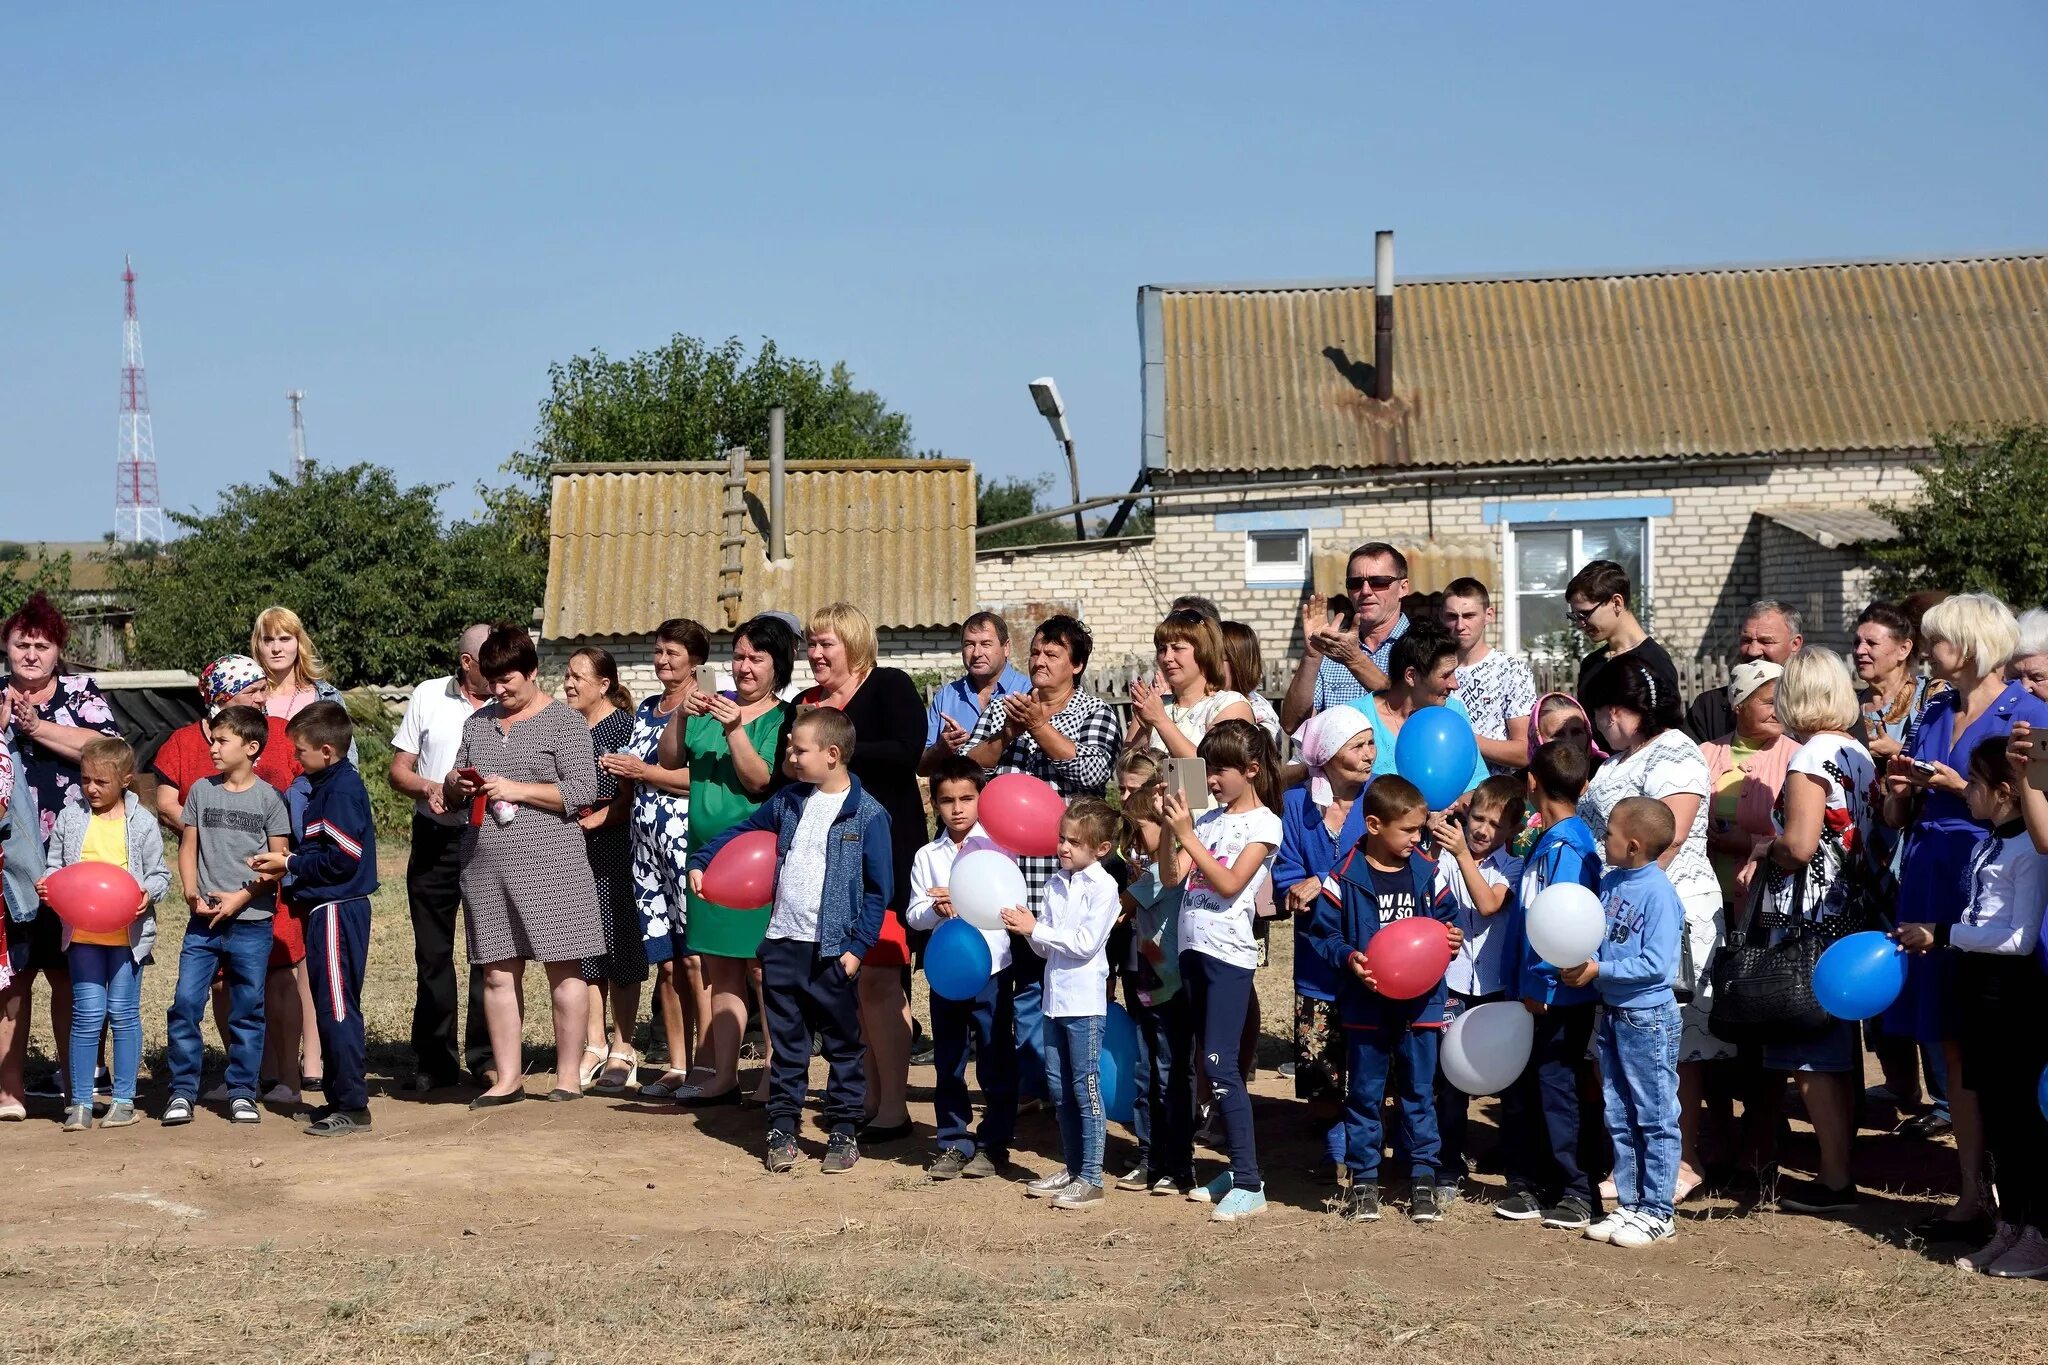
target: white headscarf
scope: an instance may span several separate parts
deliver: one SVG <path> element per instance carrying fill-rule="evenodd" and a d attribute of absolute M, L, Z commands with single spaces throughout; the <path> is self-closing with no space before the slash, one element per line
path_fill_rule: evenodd
<path fill-rule="evenodd" d="M 1333 706 L 1314 716 L 1300 727 L 1294 736 L 1310 774 L 1310 790 L 1312 801 L 1319 806 L 1328 806 L 1335 796 L 1323 769 L 1329 760 L 1362 731 L 1372 728 L 1371 720 L 1358 708 L 1348 705 Z"/>
<path fill-rule="evenodd" d="M 1738 708 L 1764 685 L 1782 679 L 1784 672 L 1783 666 L 1767 660 L 1753 660 L 1735 665 L 1726 689 L 1730 705 Z"/>

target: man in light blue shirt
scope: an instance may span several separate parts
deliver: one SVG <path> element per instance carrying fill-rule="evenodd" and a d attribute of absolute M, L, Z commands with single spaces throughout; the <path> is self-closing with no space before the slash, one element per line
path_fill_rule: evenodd
<path fill-rule="evenodd" d="M 939 687 L 928 710 L 926 749 L 919 765 L 919 774 L 928 777 L 937 765 L 957 752 L 975 728 L 985 709 L 1002 697 L 1030 691 L 1030 678 L 1011 664 L 1008 625 L 1000 615 L 984 611 L 972 615 L 963 626 L 961 647 L 965 675 Z"/>
<path fill-rule="evenodd" d="M 1279 710 L 1282 729 L 1291 734 L 1311 716 L 1338 705 L 1351 704 L 1388 686 L 1389 658 L 1395 641 L 1407 632 L 1409 623 L 1400 605 L 1410 586 L 1406 556 L 1387 542 L 1370 542 L 1354 549 L 1347 563 L 1346 593 L 1352 604 L 1352 621 L 1347 628 L 1325 620 L 1320 599 L 1311 598 L 1303 607 L 1304 655 Z"/>

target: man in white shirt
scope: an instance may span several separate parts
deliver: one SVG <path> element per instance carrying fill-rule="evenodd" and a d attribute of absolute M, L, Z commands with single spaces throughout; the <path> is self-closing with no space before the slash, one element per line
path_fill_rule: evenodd
<path fill-rule="evenodd" d="M 1527 766 L 1529 713 L 1537 701 L 1533 673 L 1521 658 L 1492 649 L 1485 638 L 1496 618 L 1487 587 L 1476 578 L 1461 577 L 1447 586 L 1438 619 L 1457 645 L 1457 694 L 1465 705 L 1483 758 L 1494 775 L 1519 770 Z"/>
<path fill-rule="evenodd" d="M 457 909 L 460 903 L 460 845 L 467 812 L 445 808 L 444 781 L 454 762 L 468 718 L 491 697 L 476 658 L 490 627 L 479 623 L 468 628 L 459 639 L 457 673 L 424 681 L 415 687 L 393 742 L 394 756 L 387 774 L 393 788 L 416 801 L 406 879 L 418 983 L 410 1037 L 416 1069 L 409 1086 L 417 1093 L 460 1084 L 465 1062 L 474 1071 L 491 1057 L 482 1008 L 482 970 L 471 963 L 468 988 L 468 1021 L 461 1055 L 456 1051 L 457 1015 L 454 951 Z"/>

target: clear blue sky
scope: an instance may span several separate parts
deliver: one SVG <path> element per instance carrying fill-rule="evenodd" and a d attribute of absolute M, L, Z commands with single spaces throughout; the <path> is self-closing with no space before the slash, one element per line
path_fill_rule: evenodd
<path fill-rule="evenodd" d="M 1040 372 L 1059 377 L 1093 494 L 1126 487 L 1139 461 L 1135 287 L 1149 282 L 1370 274 L 1373 229 L 1394 227 L 1406 274 L 1975 251 L 2047 244 L 2048 23 L 2035 3 L 1719 5 L 631 6 L 540 5 L 16 7 L 0 58 L 0 538 L 95 538 L 111 525 L 122 254 L 136 258 L 165 504 L 210 506 L 218 487 L 281 467 L 287 456 L 287 388 L 306 388 L 310 452 L 322 462 L 379 461 L 413 481 L 448 482 L 451 514 L 473 509 L 472 486 L 530 437 L 549 362 L 597 347 L 620 356 L 679 332 L 758 339 L 852 371 L 912 419 L 917 441 L 998 474 L 1056 472 L 1056 451 L 1024 388 Z"/>

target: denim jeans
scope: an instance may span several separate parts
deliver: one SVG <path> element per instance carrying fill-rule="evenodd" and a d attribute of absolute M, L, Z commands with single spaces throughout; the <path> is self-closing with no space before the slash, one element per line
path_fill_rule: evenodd
<path fill-rule="evenodd" d="M 1014 982 L 1014 1053 L 1019 1099 L 1050 1100 L 1048 1076 L 1050 1066 L 1042 1008 L 1043 996 L 1043 963 L 1027 945 L 1017 949 L 1018 956 L 1010 969 Z"/>
<path fill-rule="evenodd" d="M 227 1086 L 229 1098 L 256 1098 L 265 1032 L 265 983 L 274 933 L 270 918 L 234 918 L 216 927 L 196 915 L 186 929 L 180 952 L 178 980 L 168 1019 L 167 1057 L 171 1095 L 192 1100 L 198 1097 L 204 1055 L 200 1027 L 217 969 L 225 968 L 229 1001 Z"/>
<path fill-rule="evenodd" d="M 984 1096 L 984 1112 L 977 1145 L 997 1162 L 1007 1158 L 1015 1128 L 1017 1105 L 1013 997 L 1014 983 L 1007 973 L 998 972 L 972 1000 L 954 1001 L 932 994 L 930 1005 L 936 1074 L 934 1100 L 938 1147 L 972 1158 L 977 1148 L 971 1099 L 966 1079 L 968 1044 L 973 1043 L 977 1076 Z"/>
<path fill-rule="evenodd" d="M 1139 1147 L 1139 1163 L 1151 1180 L 1163 1176 L 1192 1185 L 1192 1148 L 1194 1127 L 1193 1042 L 1186 991 L 1179 991 L 1157 1005 L 1134 1004 L 1130 1009 L 1139 1042 L 1134 1064 L 1136 1078 L 1131 1129 Z"/>
<path fill-rule="evenodd" d="M 1681 1152 L 1677 1069 L 1682 1024 L 1679 1006 L 1674 1002 L 1639 1010 L 1603 1006 L 1596 1033 L 1596 1046 L 1602 1077 L 1606 1124 L 1614 1145 L 1614 1180 L 1619 1206 L 1660 1218 L 1672 1217 L 1676 1174 Z"/>
<path fill-rule="evenodd" d="M 103 1026 L 109 1027 L 112 1043 L 112 1098 L 119 1103 L 134 1101 L 142 1046 L 140 1007 L 140 967 L 128 945 L 73 944 L 66 950 L 72 985 L 72 1012 L 66 1072 L 72 1105 L 92 1106 L 99 1041 Z"/>
<path fill-rule="evenodd" d="M 1103 1015 L 1044 1018 L 1044 1033 L 1049 1053 L 1046 1079 L 1058 1116 L 1065 1169 L 1081 1181 L 1100 1187 L 1103 1183 L 1102 1163 L 1105 1139 L 1105 1113 L 1098 1072 L 1105 1024 Z"/>

